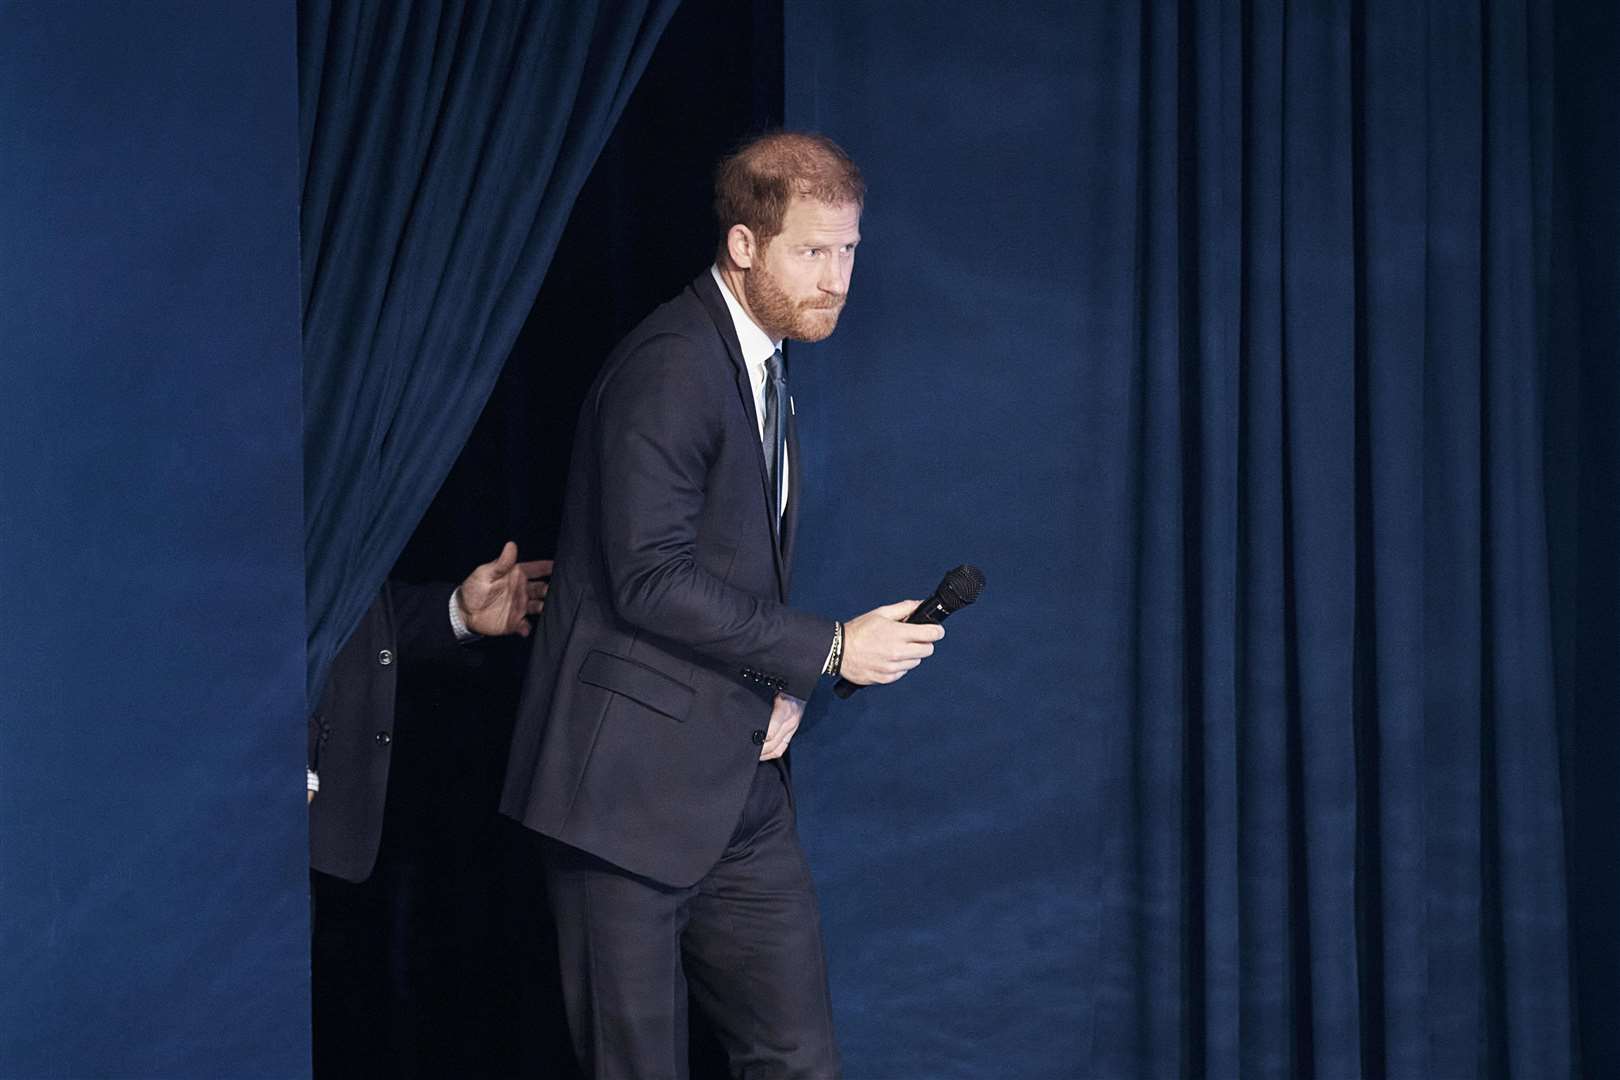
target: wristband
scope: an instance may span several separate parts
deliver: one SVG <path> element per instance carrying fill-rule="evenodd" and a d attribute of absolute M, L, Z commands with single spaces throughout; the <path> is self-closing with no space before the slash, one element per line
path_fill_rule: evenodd
<path fill-rule="evenodd" d="M 835 621 L 834 637 L 828 657 L 823 670 L 824 675 L 836 677 L 840 674 L 843 651 L 844 624 L 840 621 Z"/>

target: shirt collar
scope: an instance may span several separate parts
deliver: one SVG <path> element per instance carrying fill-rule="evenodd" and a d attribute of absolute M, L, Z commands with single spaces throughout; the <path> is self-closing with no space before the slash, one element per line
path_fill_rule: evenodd
<path fill-rule="evenodd" d="M 716 265 L 711 265 L 711 273 L 718 286 L 732 318 L 744 361 L 755 381 L 762 383 L 764 378 L 764 365 L 780 345 L 780 341 L 774 341 L 752 320 L 731 291 Z"/>

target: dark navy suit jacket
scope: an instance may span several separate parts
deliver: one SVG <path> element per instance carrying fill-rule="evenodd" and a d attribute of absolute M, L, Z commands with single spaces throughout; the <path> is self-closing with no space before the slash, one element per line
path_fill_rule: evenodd
<path fill-rule="evenodd" d="M 394 738 L 398 673 L 402 666 L 431 660 L 459 658 L 468 652 L 458 645 L 448 617 L 449 598 L 455 587 L 449 584 L 406 584 L 390 581 L 382 590 L 335 659 L 319 705 L 309 720 L 308 762 L 320 777 L 320 790 L 309 807 L 311 867 L 356 883 L 371 875 L 380 845 Z"/>
<path fill-rule="evenodd" d="M 677 297 L 654 311 L 612 352 L 582 406 L 572 457 L 554 577 L 535 640 L 512 745 L 501 810 L 532 829 L 641 875 L 676 887 L 694 884 L 715 864 L 732 833 L 756 769 L 775 690 L 808 699 L 832 644 L 833 621 L 786 606 L 800 484 L 796 435 L 789 417 L 790 493 L 778 547 L 753 394 L 729 312 L 711 273 L 705 271 Z"/>

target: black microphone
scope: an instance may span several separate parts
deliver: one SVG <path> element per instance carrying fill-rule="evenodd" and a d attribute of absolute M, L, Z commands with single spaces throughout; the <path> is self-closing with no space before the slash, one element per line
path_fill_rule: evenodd
<path fill-rule="evenodd" d="M 961 565 L 949 571 L 931 596 L 920 604 L 904 622 L 912 624 L 940 624 L 952 613 L 975 602 L 986 584 L 982 570 L 970 565 Z M 834 693 L 841 699 L 847 699 L 862 687 L 841 677 L 834 686 Z"/>

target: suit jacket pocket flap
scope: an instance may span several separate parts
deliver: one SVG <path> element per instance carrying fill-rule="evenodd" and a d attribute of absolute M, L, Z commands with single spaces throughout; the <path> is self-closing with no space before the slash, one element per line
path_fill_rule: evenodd
<path fill-rule="evenodd" d="M 634 661 L 595 649 L 589 653 L 580 669 L 579 680 L 621 694 L 649 708 L 680 721 L 686 718 L 694 692 L 691 687 L 670 676 Z"/>

